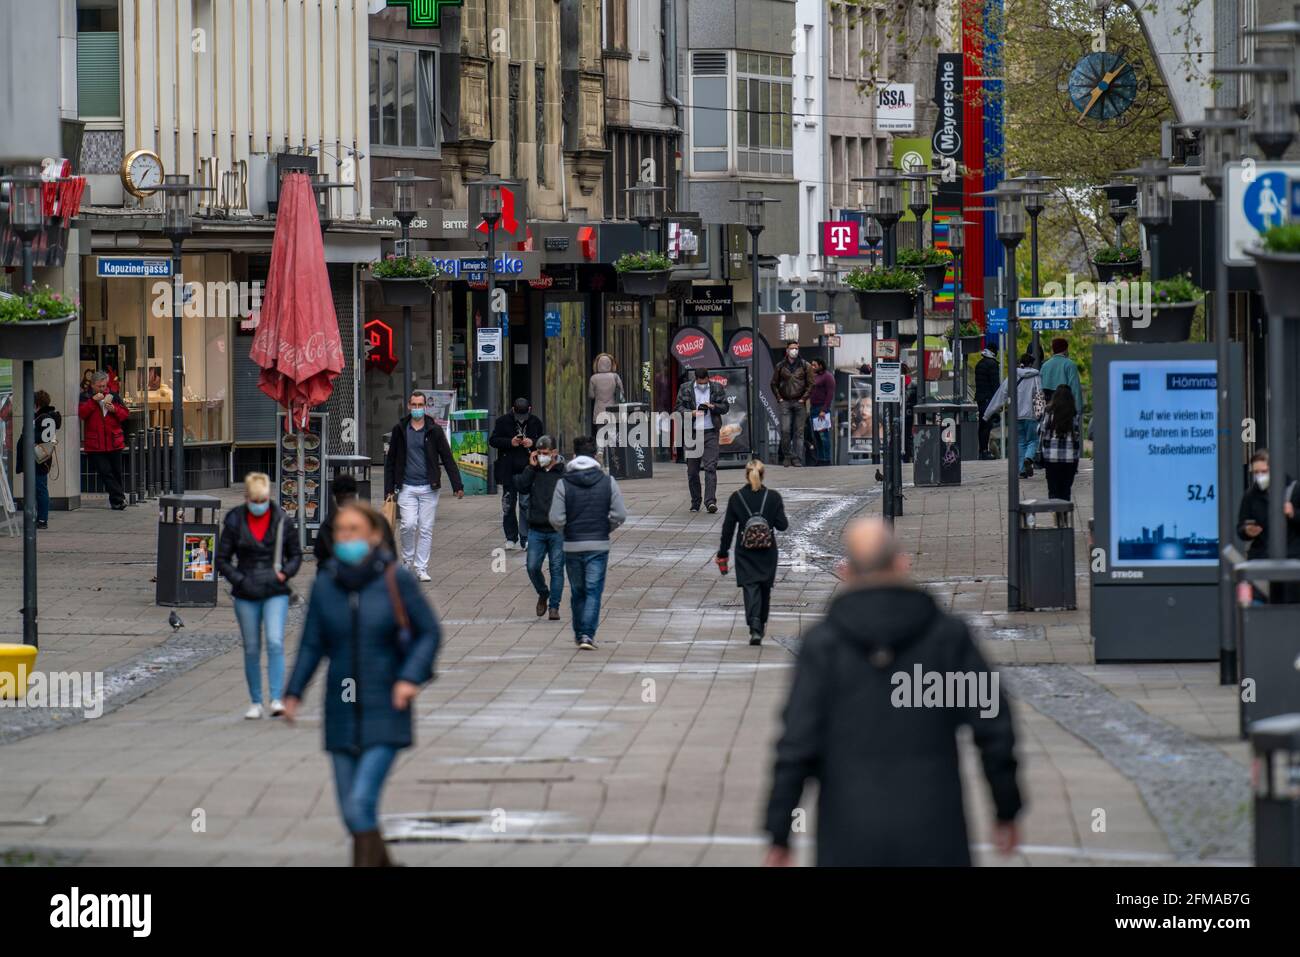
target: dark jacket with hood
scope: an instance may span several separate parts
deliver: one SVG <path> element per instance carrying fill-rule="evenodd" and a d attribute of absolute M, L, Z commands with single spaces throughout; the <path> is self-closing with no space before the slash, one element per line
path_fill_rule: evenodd
<path fill-rule="evenodd" d="M 982 353 L 980 358 L 974 369 L 974 398 L 980 414 L 984 414 L 989 402 L 998 390 L 1000 384 L 999 367 L 996 354 L 986 349 Z"/>
<path fill-rule="evenodd" d="M 820 866 L 969 865 L 971 861 L 959 770 L 957 731 L 961 724 L 971 725 L 999 821 L 1012 821 L 1021 810 L 1012 721 L 1007 699 L 999 687 L 997 716 L 981 717 L 979 703 L 966 708 L 895 706 L 897 702 L 920 700 L 921 688 L 906 687 L 916 673 L 973 674 L 976 702 L 980 685 L 993 689 L 988 666 L 962 621 L 942 613 L 927 593 L 904 585 L 848 590 L 832 601 L 827 617 L 803 639 L 779 742 L 765 827 L 776 846 L 788 846 L 793 814 L 809 777 L 818 779 L 817 861 Z"/>
<path fill-rule="evenodd" d="M 261 543 L 254 537 L 248 523 L 248 503 L 232 508 L 225 516 L 216 554 L 216 569 L 231 585 L 232 597 L 255 601 L 292 593 L 288 582 L 301 568 L 302 554 L 295 522 L 274 502 L 270 502 L 269 521 L 265 537 Z M 286 583 L 279 582 L 275 574 L 274 565 L 277 530 L 281 522 L 281 571 L 286 575 Z"/>
<path fill-rule="evenodd" d="M 45 434 L 47 424 L 52 422 L 54 433 L 62 428 L 62 415 L 51 405 L 40 407 L 34 414 L 34 427 L 38 445 L 42 444 L 42 438 Z M 26 433 L 20 435 L 15 454 L 15 473 L 22 473 L 24 464 Z M 36 464 L 36 472 L 41 475 L 48 475 L 51 470 L 54 461 L 52 456 L 44 462 Z"/>
<path fill-rule="evenodd" d="M 578 455 L 566 464 L 563 480 L 556 484 L 549 513 L 550 525 L 564 533 L 564 549 L 566 553 L 610 550 L 610 533 L 626 520 L 626 511 L 620 489 L 614 478 L 603 471 L 598 462 L 589 456 Z"/>
<path fill-rule="evenodd" d="M 557 484 L 563 479 L 565 469 L 562 456 L 557 452 L 553 452 L 555 459 L 548 468 L 544 468 L 530 464 L 515 477 L 515 486 L 518 492 L 529 497 L 527 520 L 530 528 L 546 532 L 554 532 L 555 528 L 551 525 L 549 514 Z"/>
<path fill-rule="evenodd" d="M 1252 560 L 1268 559 L 1269 518 L 1268 509 L 1268 491 L 1260 488 L 1252 479 L 1240 503 L 1237 525 L 1237 535 L 1248 544 L 1247 559 Z M 1297 517 L 1287 520 L 1287 558 L 1300 558 L 1300 483 L 1293 485 L 1289 476 L 1283 493 L 1290 492 L 1289 500 L 1293 506 Z M 1249 520 L 1257 523 L 1263 530 L 1255 539 L 1245 537 L 1244 526 Z"/>
<path fill-rule="evenodd" d="M 440 463 L 449 476 L 454 491 L 459 492 L 463 490 L 463 483 L 445 432 L 438 424 L 426 417 L 423 433 L 427 472 L 430 487 L 435 490 L 441 487 Z M 384 494 L 387 498 L 404 484 L 407 453 L 407 430 L 412 417 L 408 413 L 395 427 L 390 436 L 388 453 L 384 465 Z"/>
<path fill-rule="evenodd" d="M 514 412 L 510 411 L 498 418 L 489 440 L 490 446 L 498 450 L 495 475 L 497 483 L 512 489 L 514 477 L 528 467 L 531 452 L 536 446 L 537 440 L 545 433 L 541 419 L 530 413 L 522 423 L 517 420 Z M 522 436 L 532 440 L 532 446 L 515 445 L 511 442 L 517 436 Z"/>
<path fill-rule="evenodd" d="M 803 358 L 797 358 L 792 366 L 784 355 L 776 366 L 771 383 L 771 387 L 781 401 L 804 401 L 808 399 L 812 389 L 814 378 L 811 367 Z"/>
<path fill-rule="evenodd" d="M 413 743 L 412 706 L 403 712 L 393 708 L 392 689 L 399 679 L 419 685 L 430 680 L 440 640 L 440 626 L 414 578 L 406 569 L 396 568 L 396 586 L 410 621 L 410 642 L 405 644 L 399 638 L 396 613 L 385 577 L 385 569 L 396 560 L 381 547 L 359 566 L 345 565 L 336 558 L 327 561 L 314 581 L 298 655 L 285 693 L 301 699 L 323 657 L 329 659 L 328 674 L 321 692 L 324 705 L 324 749 L 355 754 L 376 744 L 405 748 Z"/>
<path fill-rule="evenodd" d="M 747 549 L 741 543 L 744 527 L 751 515 L 764 517 L 775 533 L 788 529 L 788 520 L 784 510 L 783 499 L 779 493 L 765 487 L 756 492 L 746 485 L 732 493 L 728 502 L 722 529 L 719 556 L 724 556 L 731 550 L 733 538 L 735 542 L 735 573 L 737 586 L 760 582 L 772 583 L 776 577 L 779 550 L 776 544 L 767 549 Z"/>

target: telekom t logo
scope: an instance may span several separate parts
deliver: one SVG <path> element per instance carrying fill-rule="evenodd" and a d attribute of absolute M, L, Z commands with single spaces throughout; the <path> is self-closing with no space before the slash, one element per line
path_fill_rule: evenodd
<path fill-rule="evenodd" d="M 858 222 L 853 221 L 836 221 L 823 223 L 823 243 L 825 254 L 831 256 L 858 256 L 859 250 Z"/>

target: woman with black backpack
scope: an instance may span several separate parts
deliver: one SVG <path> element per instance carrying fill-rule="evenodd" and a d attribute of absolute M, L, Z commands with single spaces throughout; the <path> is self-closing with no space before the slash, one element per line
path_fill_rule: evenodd
<path fill-rule="evenodd" d="M 716 561 L 723 576 L 728 573 L 728 555 L 735 539 L 736 583 L 742 589 L 747 622 L 750 632 L 750 645 L 760 645 L 764 634 L 770 606 L 770 596 L 777 572 L 778 554 L 775 532 L 787 530 L 788 524 L 781 495 L 763 485 L 764 465 L 759 459 L 751 459 L 746 468 L 747 486 L 733 492 L 729 500 L 723 523 L 721 542 Z"/>

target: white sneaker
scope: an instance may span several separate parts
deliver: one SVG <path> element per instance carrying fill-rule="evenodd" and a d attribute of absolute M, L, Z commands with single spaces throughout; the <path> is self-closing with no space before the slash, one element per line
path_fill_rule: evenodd
<path fill-rule="evenodd" d="M 420 582 L 431 582 L 431 576 L 425 571 L 417 571 L 417 577 Z"/>
<path fill-rule="evenodd" d="M 519 547 L 517 543 L 513 541 L 507 541 L 504 546 L 504 550 L 511 551 L 518 550 Z"/>
<path fill-rule="evenodd" d="M 270 716 L 274 718 L 276 717 L 280 717 L 286 712 L 283 703 L 278 699 L 274 699 L 270 705 Z"/>
<path fill-rule="evenodd" d="M 262 705 L 258 704 L 254 704 L 244 713 L 244 719 L 253 720 L 261 719 L 264 713 Z"/>

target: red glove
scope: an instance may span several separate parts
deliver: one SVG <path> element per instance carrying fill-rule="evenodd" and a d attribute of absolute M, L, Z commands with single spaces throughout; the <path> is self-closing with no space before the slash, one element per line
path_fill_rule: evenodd
<path fill-rule="evenodd" d="M 719 568 L 720 572 L 724 576 L 728 574 L 729 566 L 729 560 L 727 555 L 720 555 L 715 557 L 715 562 Z"/>

